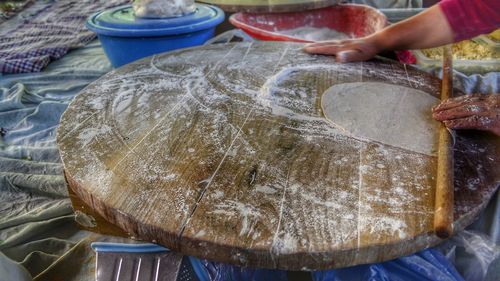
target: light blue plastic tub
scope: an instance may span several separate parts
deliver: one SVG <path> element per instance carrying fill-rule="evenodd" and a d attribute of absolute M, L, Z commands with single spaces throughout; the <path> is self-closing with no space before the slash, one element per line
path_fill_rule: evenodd
<path fill-rule="evenodd" d="M 196 9 L 194 13 L 179 17 L 151 19 L 135 18 L 131 4 L 99 12 L 89 17 L 86 24 L 87 28 L 96 33 L 108 58 L 114 67 L 118 67 L 144 57 L 159 53 L 176 49 L 194 46 L 201 45 L 214 36 L 215 27 L 224 20 L 224 12 L 219 8 L 214 6 L 202 4 L 196 4 Z"/>
<path fill-rule="evenodd" d="M 99 257 L 104 253 L 116 253 L 121 255 L 120 257 L 124 259 L 128 258 L 134 259 L 134 254 L 150 254 L 166 252 L 170 252 L 169 249 L 155 244 L 147 243 L 135 244 L 103 242 L 91 242 L 91 247 L 96 253 L 97 256 L 96 275 L 110 275 L 108 274 L 103 274 L 103 271 L 108 272 L 116 272 L 118 269 L 111 267 L 105 267 L 107 263 L 100 262 L 100 259 L 104 259 L 107 257 Z M 199 259 L 192 257 L 188 257 L 191 265 L 196 276 L 199 281 L 210 281 L 210 277 Z M 127 268 L 121 268 L 124 275 L 131 274 L 135 270 L 130 263 L 125 262 L 124 265 Z M 151 258 L 159 258 L 154 256 Z M 118 264 L 114 265 L 118 267 Z M 149 281 L 148 279 L 143 281 Z"/>

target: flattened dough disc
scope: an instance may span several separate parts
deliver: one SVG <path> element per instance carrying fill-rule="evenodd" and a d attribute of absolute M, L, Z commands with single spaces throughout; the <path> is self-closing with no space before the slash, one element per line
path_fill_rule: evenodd
<path fill-rule="evenodd" d="M 431 118 L 431 107 L 439 103 L 438 99 L 420 90 L 408 87 L 385 83 L 375 82 L 355 82 L 338 84 L 331 87 L 322 95 L 321 104 L 324 116 L 338 127 L 343 129 L 355 138 L 371 140 L 416 152 L 429 155 L 435 155 L 438 138 L 439 123 Z"/>

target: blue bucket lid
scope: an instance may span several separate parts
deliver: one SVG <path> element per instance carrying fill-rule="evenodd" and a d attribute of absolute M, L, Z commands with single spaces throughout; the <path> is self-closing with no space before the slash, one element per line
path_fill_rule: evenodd
<path fill-rule="evenodd" d="M 131 5 L 122 6 L 99 12 L 90 16 L 86 23 L 87 28 L 100 35 L 127 37 L 152 37 L 170 35 L 175 35 L 189 33 L 214 27 L 224 20 L 224 12 L 219 8 L 214 6 L 196 3 L 196 9 L 193 13 L 183 16 L 164 18 L 140 18 L 135 16 Z"/>

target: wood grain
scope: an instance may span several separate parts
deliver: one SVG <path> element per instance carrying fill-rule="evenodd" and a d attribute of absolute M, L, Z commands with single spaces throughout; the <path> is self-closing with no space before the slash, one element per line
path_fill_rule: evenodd
<path fill-rule="evenodd" d="M 440 81 L 427 74 L 397 63 L 379 60 L 361 63 L 337 64 L 332 57 L 306 55 L 299 44 L 261 42 L 206 46 L 167 53 L 144 59 L 111 72 L 87 87 L 76 97 L 62 117 L 57 139 L 70 188 L 95 211 L 136 239 L 158 243 L 181 253 L 239 265 L 296 270 L 333 268 L 382 261 L 409 254 L 440 242 L 433 230 L 436 158 L 375 142 L 359 140 L 345 135 L 324 118 L 320 106 L 321 94 L 334 84 L 365 81 L 382 82 L 418 89 L 438 97 Z M 497 166 L 500 158 L 499 140 L 489 135 L 462 133 L 457 135 L 455 150 L 455 205 L 454 226 L 457 231 L 468 225 L 485 205 L 497 187 L 500 176 Z"/>
<path fill-rule="evenodd" d="M 444 124 L 441 124 L 439 131 L 438 156 L 436 183 L 436 195 L 435 204 L 434 227 L 437 236 L 443 239 L 450 237 L 453 232 L 454 181 L 453 158 L 453 143 L 452 136 Z M 441 89 L 441 100 L 443 101 L 452 97 L 453 87 L 453 70 L 451 44 L 443 47 L 443 73 Z"/>

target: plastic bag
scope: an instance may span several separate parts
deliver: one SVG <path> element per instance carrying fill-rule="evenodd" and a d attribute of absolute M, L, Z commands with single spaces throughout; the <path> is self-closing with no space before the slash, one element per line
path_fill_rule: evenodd
<path fill-rule="evenodd" d="M 136 17 L 147 18 L 165 18 L 185 15 L 194 12 L 195 10 L 194 0 L 135 0 L 133 3 L 133 7 L 134 13 Z"/>
<path fill-rule="evenodd" d="M 500 247 L 490 240 L 489 237 L 479 232 L 465 230 L 458 233 L 445 243 L 439 246 L 439 247 L 445 254 L 449 261 L 453 263 L 464 278 L 466 280 L 476 281 L 477 280 L 500 280 Z"/>
<path fill-rule="evenodd" d="M 383 281 L 423 281 L 427 280 L 438 281 L 461 281 L 463 279 L 453 266 L 440 251 L 432 249 L 428 249 L 413 255 L 381 263 L 357 266 L 341 269 L 336 269 L 311 272 L 312 281 L 343 281 L 360 280 Z M 270 280 L 287 281 L 289 276 L 293 273 L 287 271 L 236 267 L 230 265 L 191 258 L 192 265 L 201 281 L 225 281 L 230 280 L 244 281 L 257 280 L 261 281 Z"/>
<path fill-rule="evenodd" d="M 234 266 L 228 264 L 206 261 L 208 260 L 202 260 L 190 257 L 191 262 L 197 276 L 200 281 L 263 281 L 267 280 L 278 281 L 288 281 L 287 271 L 266 269 L 246 268 Z"/>
<path fill-rule="evenodd" d="M 413 255 L 381 263 L 365 265 L 361 265 L 337 270 L 330 270 L 314 272 L 312 277 L 316 281 L 335 281 L 364 280 L 411 281 L 421 281 L 425 280 L 442 281 L 446 281 L 463 280 L 457 271 L 439 251 L 432 249 L 428 249 Z"/>

